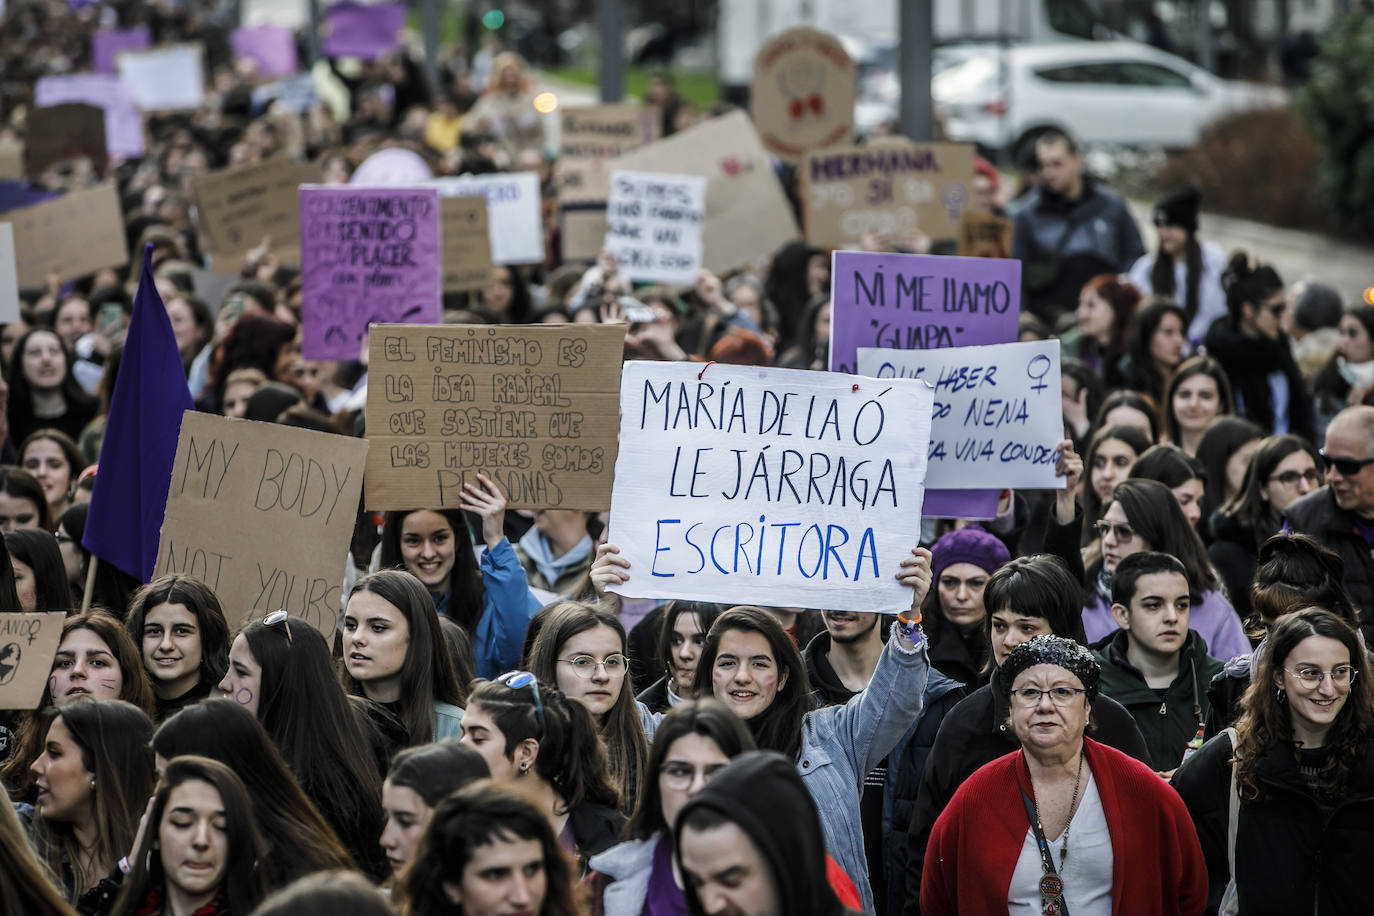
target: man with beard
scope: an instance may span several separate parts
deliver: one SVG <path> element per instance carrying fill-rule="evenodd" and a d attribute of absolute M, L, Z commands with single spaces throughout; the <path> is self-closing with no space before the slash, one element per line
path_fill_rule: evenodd
<path fill-rule="evenodd" d="M 962 685 L 931 668 L 921 713 L 885 760 L 865 777 L 861 814 L 869 871 L 877 912 L 900 912 L 905 895 L 904 871 L 907 848 L 906 832 L 910 823 L 927 756 L 946 713 L 966 695 Z M 826 630 L 816 635 L 802 652 L 816 707 L 845 704 L 867 686 L 880 656 L 889 627 L 880 614 L 839 611 L 823 611 Z"/>

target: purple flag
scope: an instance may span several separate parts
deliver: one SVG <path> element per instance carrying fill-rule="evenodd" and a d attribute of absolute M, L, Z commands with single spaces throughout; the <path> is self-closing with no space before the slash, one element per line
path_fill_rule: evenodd
<path fill-rule="evenodd" d="M 70 102 L 81 102 L 99 107 L 105 112 L 106 146 L 110 155 L 125 158 L 139 157 L 144 154 L 143 118 L 128 90 L 120 82 L 116 75 L 79 73 L 41 77 L 36 83 L 34 91 L 36 107 L 47 107 Z"/>
<path fill-rule="evenodd" d="M 438 323 L 441 315 L 441 253 L 438 195 L 434 188 L 371 188 L 306 186 L 300 187 L 301 257 L 303 288 L 303 353 L 307 359 L 356 360 L 370 323 Z"/>
<path fill-rule="evenodd" d="M 275 77 L 291 75 L 298 71 L 297 49 L 294 35 L 291 30 L 284 27 L 271 25 L 238 28 L 231 34 L 231 45 L 236 56 L 254 60 L 257 65 L 257 73 L 264 77 Z"/>
<path fill-rule="evenodd" d="M 147 583 L 154 571 L 183 412 L 193 409 L 181 358 L 166 310 L 152 278 L 151 243 L 145 247 L 142 271 L 109 413 L 97 477 L 82 544 L 96 556 Z"/>
<path fill-rule="evenodd" d="M 323 53 L 329 57 L 351 56 L 369 60 L 379 57 L 395 49 L 401 43 L 401 32 L 405 19 L 405 6 L 400 3 L 373 4 L 365 5 L 342 1 L 329 8 L 325 17 L 325 35 L 322 46 Z"/>
<path fill-rule="evenodd" d="M 1020 260 L 835 251 L 832 259 L 830 363 L 832 371 L 854 373 L 858 347 L 928 349 L 1016 342 L 1021 294 L 1021 264 Z M 922 514 L 932 517 L 993 518 L 1000 490 L 927 490 Z"/>
<path fill-rule="evenodd" d="M 126 29 L 97 30 L 91 37 L 92 68 L 96 73 L 113 74 L 117 73 L 115 59 L 120 51 L 148 49 L 151 43 L 149 30 L 145 24 Z"/>

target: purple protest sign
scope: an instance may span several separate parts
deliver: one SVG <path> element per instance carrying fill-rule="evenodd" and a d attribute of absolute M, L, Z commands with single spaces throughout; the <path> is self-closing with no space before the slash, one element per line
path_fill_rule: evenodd
<path fill-rule="evenodd" d="M 91 35 L 92 68 L 96 73 L 113 74 L 117 72 L 115 59 L 119 52 L 130 50 L 142 50 L 150 47 L 151 41 L 149 30 L 145 24 L 126 29 L 99 30 Z"/>
<path fill-rule="evenodd" d="M 1021 264 L 1020 260 L 837 251 L 832 256 L 830 360 L 831 371 L 854 373 L 858 347 L 925 349 L 1016 342 L 1021 294 Z M 929 517 L 993 518 L 1000 490 L 927 490 L 922 514 Z"/>
<path fill-rule="evenodd" d="M 374 323 L 438 323 L 441 315 L 441 248 L 438 196 L 434 189 L 330 187 L 309 185 L 300 187 L 302 277 L 303 281 L 303 355 L 310 359 L 357 360 L 368 326 Z"/>
<path fill-rule="evenodd" d="M 272 25 L 237 28 L 231 35 L 231 46 L 236 57 L 252 59 L 257 64 L 257 75 L 264 77 L 277 77 L 295 74 L 299 67 L 294 33 L 285 27 Z"/>
<path fill-rule="evenodd" d="M 98 106 L 105 112 L 106 146 L 110 156 L 129 158 L 142 156 L 145 150 L 142 115 L 127 88 L 114 75 L 81 73 L 41 77 L 36 83 L 34 91 L 35 107 L 47 107 L 70 102 L 79 102 Z"/>
<path fill-rule="evenodd" d="M 405 19 L 405 6 L 400 3 L 371 4 L 365 5 L 343 1 L 329 8 L 325 18 L 325 35 L 321 49 L 327 57 L 350 56 L 370 60 L 381 56 L 395 49 L 401 42 L 401 32 Z"/>

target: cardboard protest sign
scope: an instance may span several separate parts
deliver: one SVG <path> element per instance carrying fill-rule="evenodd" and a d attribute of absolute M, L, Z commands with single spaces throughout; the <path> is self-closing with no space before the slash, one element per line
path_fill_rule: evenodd
<path fill-rule="evenodd" d="M 35 109 L 26 117 L 27 134 L 25 146 L 25 168 L 28 175 L 35 179 L 50 166 L 71 158 L 88 157 L 98 173 L 103 173 L 107 162 L 106 132 L 104 113 L 99 107 L 83 103 L 65 103 L 60 105 Z"/>
<path fill-rule="evenodd" d="M 82 102 L 100 107 L 105 113 L 106 142 L 109 153 L 113 156 L 132 158 L 142 156 L 145 150 L 142 117 L 129 90 L 122 84 L 117 76 L 105 74 L 63 74 L 39 78 L 34 87 L 34 105 L 39 108 L 71 102 Z"/>
<path fill-rule="evenodd" d="M 980 487 L 993 480 L 1000 486 L 1021 489 L 1063 489 L 1065 479 L 1055 474 L 1058 444 L 1064 437 L 1058 340 L 926 350 L 859 349 L 858 374 L 879 379 L 920 378 L 935 387 L 927 487 L 948 489 Z"/>
<path fill-rule="evenodd" d="M 255 62 L 257 75 L 265 78 L 285 76 L 296 73 L 299 68 L 294 34 L 291 29 L 276 25 L 258 25 L 236 29 L 231 33 L 230 42 L 234 53 L 237 57 L 250 59 Z"/>
<path fill-rule="evenodd" d="M 11 222 L 0 223 L 0 324 L 20 321 L 20 305 L 18 295 L 18 281 L 13 228 Z"/>
<path fill-rule="evenodd" d="M 554 173 L 560 204 L 604 203 L 610 195 L 610 161 L 658 138 L 661 115 L 657 108 L 628 105 L 604 105 L 598 106 L 560 108 L 560 150 Z"/>
<path fill-rule="evenodd" d="M 102 268 L 122 266 L 129 261 L 121 206 L 114 184 L 106 183 L 70 193 L 49 201 L 12 211 L 7 216 L 13 226 L 16 262 L 20 289 L 42 288 L 50 272 L 54 272 L 64 281 L 90 274 Z"/>
<path fill-rule="evenodd" d="M 371 60 L 390 52 L 400 44 L 406 12 L 403 3 L 379 3 L 365 4 L 340 1 L 327 9 L 323 27 L 324 37 L 321 50 L 328 57 L 348 56 Z"/>
<path fill-rule="evenodd" d="M 432 188 L 365 188 L 306 185 L 299 189 L 301 221 L 301 260 L 304 302 L 302 319 L 303 355 L 309 359 L 357 360 L 369 324 L 395 322 L 436 323 L 440 316 L 441 280 L 440 275 L 441 251 L 438 197 Z"/>
<path fill-rule="evenodd" d="M 807 151 L 850 141 L 853 135 L 854 109 L 857 91 L 857 69 L 841 43 L 833 35 L 807 27 L 796 27 L 773 36 L 759 50 L 755 58 L 750 100 L 750 114 L 766 148 L 784 161 L 796 164 Z"/>
<path fill-rule="evenodd" d="M 147 49 L 151 43 L 150 31 L 146 25 L 139 25 L 125 29 L 103 29 L 91 34 L 92 70 L 97 73 L 113 74 L 117 73 L 116 58 L 119 53 L 126 51 Z"/>
<path fill-rule="evenodd" d="M 440 197 L 441 234 L 443 243 L 442 288 L 444 292 L 478 290 L 490 283 L 493 264 L 489 233 L 487 200 L 482 196 Z"/>
<path fill-rule="evenodd" d="M 797 238 L 799 231 L 768 156 L 746 114 L 737 110 L 642 147 L 611 162 L 611 170 L 652 171 L 684 175 L 699 175 L 707 178 L 706 218 L 703 228 L 703 266 L 718 274 L 772 255 L 782 245 Z"/>
<path fill-rule="evenodd" d="M 0 141 L 0 181 L 19 179 L 25 177 L 24 164 L 24 151 L 23 144 L 15 140 L 5 139 Z"/>
<path fill-rule="evenodd" d="M 808 154 L 799 167 L 802 207 L 807 241 L 820 248 L 855 248 L 866 231 L 898 237 L 918 230 L 934 240 L 954 239 L 958 234 L 961 216 L 970 201 L 975 150 L 971 144 L 932 143 L 920 144 L 904 142 L 876 145 L 838 147 Z"/>
<path fill-rule="evenodd" d="M 412 326 L 388 325 L 372 329 L 366 423 L 372 447 L 368 464 L 366 506 L 373 510 L 459 507 L 463 486 L 481 472 L 499 486 L 512 508 L 565 508 L 601 511 L 609 506 L 617 449 L 617 412 L 625 325 Z"/>
<path fill-rule="evenodd" d="M 965 210 L 960 222 L 957 253 L 961 256 L 988 258 L 1010 258 L 1013 229 L 1013 221 L 1006 217 Z"/>
<path fill-rule="evenodd" d="M 541 263 L 545 256 L 539 177 L 535 172 L 515 172 L 435 179 L 427 184 L 436 188 L 442 197 L 481 195 L 487 198 L 489 235 L 493 263 L 505 265 Z"/>
<path fill-rule="evenodd" d="M 216 592 L 233 629 L 279 608 L 310 621 L 324 634 L 333 635 L 340 608 L 346 556 L 358 507 L 368 443 L 362 439 L 188 411 L 183 416 L 154 575 L 185 574 L 201 580 Z"/>
<path fill-rule="evenodd" d="M 279 157 L 258 164 L 201 175 L 195 178 L 193 186 L 202 241 L 216 266 L 236 268 L 247 252 L 261 243 L 265 236 L 271 235 L 274 252 L 286 263 L 299 263 L 300 213 L 297 190 L 300 185 L 319 180 L 319 166 Z"/>
<path fill-rule="evenodd" d="M 561 259 L 564 263 L 593 261 L 600 252 L 605 240 L 608 224 L 606 208 L 604 203 L 561 206 L 559 210 L 559 240 Z"/>
<path fill-rule="evenodd" d="M 607 209 L 608 227 L 604 245 L 614 255 L 619 268 L 630 280 L 681 285 L 693 285 L 702 266 L 702 238 L 707 180 L 703 177 L 617 170 L 611 173 L 611 195 Z"/>
<path fill-rule="evenodd" d="M 61 630 L 67 615 L 63 612 L 0 613 L 0 710 L 34 710 L 40 703 L 61 638 Z"/>
<path fill-rule="evenodd" d="M 146 112 L 195 110 L 205 99 L 203 49 L 201 43 L 163 46 L 152 50 L 126 52 L 118 56 L 116 63 L 120 82 L 126 87 L 138 108 Z"/>
<path fill-rule="evenodd" d="M 704 375 L 692 364 L 632 361 L 625 364 L 621 390 L 621 435 L 608 537 L 631 563 L 631 580 L 611 590 L 629 596 L 891 613 L 910 608 L 912 593 L 894 580 L 900 562 L 918 544 L 933 401 L 931 388 L 922 381 L 858 379 L 813 371 L 712 365 Z"/>

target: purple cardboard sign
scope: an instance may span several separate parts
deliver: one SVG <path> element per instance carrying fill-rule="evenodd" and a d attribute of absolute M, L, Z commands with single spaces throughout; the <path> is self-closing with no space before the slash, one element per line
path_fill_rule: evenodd
<path fill-rule="evenodd" d="M 330 187 L 309 185 L 300 187 L 301 259 L 303 286 L 303 355 L 309 359 L 357 360 L 370 323 L 439 323 L 441 315 L 441 245 L 438 196 L 434 189 Z"/>
<path fill-rule="evenodd" d="M 236 57 L 252 59 L 257 64 L 257 75 L 264 77 L 277 77 L 295 74 L 299 67 L 294 33 L 285 27 L 272 25 L 236 28 L 231 35 L 231 46 Z"/>
<path fill-rule="evenodd" d="M 926 349 L 1016 342 L 1021 294 L 1021 264 L 1020 260 L 837 251 L 832 255 L 830 362 L 832 371 L 854 373 L 858 347 Z M 927 490 L 922 514 L 931 517 L 994 518 L 1000 490 Z"/>
<path fill-rule="evenodd" d="M 141 50 L 149 48 L 152 43 L 147 25 L 140 25 L 125 29 L 100 30 L 91 35 L 92 68 L 96 73 L 113 74 L 117 72 L 115 59 L 118 53 L 129 50 Z"/>
<path fill-rule="evenodd" d="M 105 113 L 106 141 L 107 150 L 112 157 L 131 158 L 142 156 L 145 150 L 142 116 L 127 88 L 114 75 L 81 73 L 41 77 L 36 83 L 34 91 L 35 107 L 47 107 L 70 102 L 79 102 L 99 106 Z"/>
<path fill-rule="evenodd" d="M 327 57 L 348 56 L 371 60 L 389 53 L 399 45 L 406 12 L 403 3 L 392 3 L 364 5 L 342 1 L 329 8 L 325 18 L 325 35 L 321 49 Z"/>

